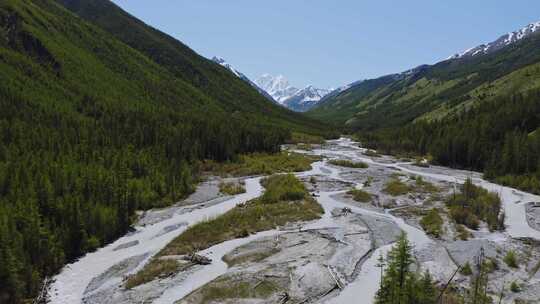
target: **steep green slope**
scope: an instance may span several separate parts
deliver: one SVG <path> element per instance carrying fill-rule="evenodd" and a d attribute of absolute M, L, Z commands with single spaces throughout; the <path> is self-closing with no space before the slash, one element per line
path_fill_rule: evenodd
<path fill-rule="evenodd" d="M 540 86 L 539 73 L 531 66 L 540 62 L 540 35 L 535 35 L 491 54 L 441 62 L 431 66 L 422 66 L 407 72 L 366 81 L 324 101 L 308 115 L 338 124 L 347 124 L 351 129 L 368 130 L 400 126 L 418 119 L 438 119 L 463 110 L 477 103 L 513 92 L 521 92 Z M 504 88 L 499 84 L 504 80 L 505 84 Z"/>
<path fill-rule="evenodd" d="M 199 55 L 179 41 L 155 29 L 130 15 L 109 0 L 57 0 L 64 6 L 86 20 L 97 25 L 128 45 L 144 54 L 168 70 L 176 76 L 198 88 L 210 97 L 219 102 L 226 110 L 231 112 L 238 111 L 254 113 L 262 113 L 271 121 L 305 132 L 317 132 L 321 133 L 324 131 L 319 122 L 293 112 L 268 101 L 247 83 L 236 77 L 231 77 L 231 73 L 220 65 Z"/>
<path fill-rule="evenodd" d="M 535 193 L 540 194 L 540 135 L 537 131 L 540 125 L 540 88 L 504 96 L 500 96 L 492 100 L 475 105 L 465 112 L 446 117 L 440 120 L 428 121 L 424 120 L 408 124 L 400 128 L 384 129 L 371 132 L 362 132 L 358 134 L 366 146 L 377 149 L 383 153 L 401 153 L 412 152 L 423 155 L 431 155 L 436 163 L 448 166 L 484 171 L 486 177 L 501 183 Z"/>
<path fill-rule="evenodd" d="M 310 131 L 313 122 L 272 105 L 230 74 L 216 67 L 216 76 L 206 77 L 187 75 L 187 70 L 172 71 L 98 27 L 83 20 L 52 0 L 3 0 L 0 4 L 0 303 L 18 303 L 38 293 L 43 278 L 53 275 L 64 263 L 113 240 L 128 230 L 137 210 L 168 205 L 191 192 L 198 175 L 199 160 L 208 159 L 219 161 L 235 159 L 238 154 L 260 151 L 275 152 L 290 135 L 290 129 Z M 207 70 L 193 63 L 193 69 Z M 229 94 L 239 94 L 237 99 Z"/>
<path fill-rule="evenodd" d="M 312 111 L 310 115 L 338 124 L 344 124 L 357 133 L 367 147 L 378 149 L 385 153 L 405 153 L 430 154 L 436 163 L 449 166 L 485 171 L 487 177 L 531 192 L 540 193 L 540 137 L 537 131 L 540 125 L 540 35 L 536 34 L 490 54 L 445 61 L 432 66 L 423 66 L 407 72 L 364 82 L 338 95 L 325 100 L 320 107 Z"/>

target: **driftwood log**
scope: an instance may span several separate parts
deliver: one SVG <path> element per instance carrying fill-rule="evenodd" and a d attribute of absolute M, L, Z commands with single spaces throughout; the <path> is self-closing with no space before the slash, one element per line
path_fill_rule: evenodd
<path fill-rule="evenodd" d="M 195 264 L 202 265 L 208 265 L 212 263 L 212 261 L 210 258 L 193 253 L 185 256 L 184 259 L 191 262 Z"/>

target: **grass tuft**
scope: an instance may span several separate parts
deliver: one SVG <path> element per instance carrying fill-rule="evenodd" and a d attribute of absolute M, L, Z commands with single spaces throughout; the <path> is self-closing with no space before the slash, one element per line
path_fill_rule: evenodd
<path fill-rule="evenodd" d="M 257 283 L 239 282 L 235 282 L 226 279 L 212 283 L 201 290 L 202 295 L 202 299 L 201 303 L 211 303 L 222 302 L 229 299 L 243 299 L 252 298 L 263 299 L 268 297 L 280 289 L 273 283 L 269 281 L 261 281 Z"/>
<path fill-rule="evenodd" d="M 392 178 L 392 179 L 388 181 L 385 185 L 383 189 L 383 192 L 392 196 L 399 196 L 404 195 L 408 193 L 412 190 L 411 187 L 406 184 L 397 178 Z"/>
<path fill-rule="evenodd" d="M 140 271 L 136 274 L 129 277 L 128 278 L 125 285 L 126 288 L 130 289 L 143 284 L 151 281 L 156 278 L 161 277 L 165 277 L 178 272 L 182 267 L 178 261 L 171 259 L 160 260 L 154 259 L 149 263 Z"/>
<path fill-rule="evenodd" d="M 362 162 L 354 162 L 347 160 L 331 160 L 327 162 L 332 165 L 344 167 L 360 169 L 364 169 L 369 167 L 366 163 Z"/>
<path fill-rule="evenodd" d="M 267 178 L 263 179 L 261 183 L 267 189 L 261 198 L 262 203 L 276 203 L 282 201 L 298 201 L 303 199 L 309 195 L 303 183 L 290 173 L 286 175 L 274 175 Z"/>
<path fill-rule="evenodd" d="M 237 183 L 232 182 L 228 182 L 226 183 L 220 183 L 219 188 L 220 192 L 230 195 L 234 195 L 241 194 L 246 192 L 244 185 Z"/>
<path fill-rule="evenodd" d="M 442 235 L 442 232 L 443 220 L 439 213 L 440 212 L 436 209 L 432 209 L 421 219 L 420 224 L 422 227 L 428 234 L 438 238 Z"/>
<path fill-rule="evenodd" d="M 347 194 L 352 195 L 352 196 L 355 201 L 366 203 L 371 201 L 373 199 L 372 198 L 371 194 L 363 190 L 358 189 L 354 189 L 347 192 Z"/>
<path fill-rule="evenodd" d="M 516 254 L 513 250 L 510 250 L 506 255 L 504 258 L 504 261 L 509 267 L 514 268 L 519 268 L 517 255 Z"/>

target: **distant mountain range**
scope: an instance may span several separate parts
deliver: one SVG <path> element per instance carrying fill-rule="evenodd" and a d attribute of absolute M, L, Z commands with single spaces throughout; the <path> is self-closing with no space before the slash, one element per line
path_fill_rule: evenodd
<path fill-rule="evenodd" d="M 264 96 L 268 99 L 285 107 L 297 112 L 305 112 L 316 106 L 321 99 L 333 91 L 332 89 L 321 89 L 310 85 L 302 89 L 290 85 L 288 81 L 283 75 L 273 76 L 269 74 L 265 74 L 253 81 L 244 74 L 236 69 L 235 67 L 222 58 L 214 56 L 211 60 L 226 68 L 236 76 L 244 81 L 248 83 Z"/>
<path fill-rule="evenodd" d="M 290 85 L 288 81 L 283 75 L 273 76 L 269 74 L 265 74 L 255 80 L 255 83 L 261 88 L 270 94 L 278 103 L 283 104 L 285 100 L 286 100 L 295 94 L 299 91 L 299 89 Z"/>
<path fill-rule="evenodd" d="M 287 79 L 283 75 L 273 76 L 269 74 L 265 74 L 254 81 L 258 86 L 270 94 L 277 102 L 290 109 L 300 112 L 304 112 L 316 106 L 321 99 L 334 90 L 330 89 L 321 89 L 310 85 L 302 89 L 290 85 Z"/>

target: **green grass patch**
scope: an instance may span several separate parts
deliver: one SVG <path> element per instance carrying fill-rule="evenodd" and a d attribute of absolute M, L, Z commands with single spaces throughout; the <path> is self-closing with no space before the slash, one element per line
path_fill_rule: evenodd
<path fill-rule="evenodd" d="M 473 274 L 472 268 L 469 262 L 466 262 L 462 268 L 461 267 L 460 273 L 466 276 L 469 276 Z"/>
<path fill-rule="evenodd" d="M 155 278 L 168 276 L 169 274 L 173 274 L 178 272 L 183 268 L 181 264 L 177 261 L 172 259 L 160 260 L 154 259 L 149 263 L 140 271 L 136 274 L 129 277 L 128 278 L 125 284 L 126 288 L 130 289 L 150 281 L 154 280 Z"/>
<path fill-rule="evenodd" d="M 521 288 L 519 284 L 515 281 L 514 280 L 511 284 L 510 289 L 513 293 L 517 293 L 521 291 Z"/>
<path fill-rule="evenodd" d="M 504 261 L 509 267 L 514 268 L 519 268 L 518 260 L 517 255 L 513 250 L 509 250 L 511 251 L 508 251 L 504 258 Z"/>
<path fill-rule="evenodd" d="M 250 298 L 261 299 L 267 298 L 271 295 L 279 290 L 278 286 L 269 281 L 263 281 L 256 283 L 250 283 L 242 281 L 238 282 L 233 282 L 235 281 L 224 279 L 210 284 L 209 286 L 205 287 L 201 290 L 202 298 L 201 303 L 209 303 L 222 302 L 231 299 L 246 299 Z"/>
<path fill-rule="evenodd" d="M 320 217 L 323 211 L 321 207 L 312 199 L 307 199 L 295 202 L 287 201 L 282 201 L 274 203 L 267 203 L 261 199 L 250 202 L 244 206 L 237 207 L 223 215 L 214 219 L 200 223 L 190 228 L 166 246 L 159 255 L 179 255 L 202 250 L 225 241 L 246 236 L 260 231 L 269 230 L 282 225 L 292 222 L 312 220 Z"/>
<path fill-rule="evenodd" d="M 371 194 L 363 190 L 359 189 L 355 189 L 348 191 L 347 194 L 351 195 L 355 201 L 366 203 L 371 201 L 373 199 L 372 198 Z"/>
<path fill-rule="evenodd" d="M 272 154 L 264 153 L 255 153 L 240 156 L 238 160 L 234 162 L 222 163 L 211 161 L 206 161 L 203 165 L 203 170 L 222 176 L 239 176 L 262 175 L 268 175 L 277 173 L 298 172 L 310 170 L 312 163 L 320 160 L 320 158 L 297 153 L 285 152 Z"/>
<path fill-rule="evenodd" d="M 392 196 L 399 196 L 404 195 L 412 191 L 412 188 L 408 185 L 397 178 L 391 178 L 385 185 L 383 189 L 383 192 Z"/>
<path fill-rule="evenodd" d="M 292 174 L 287 174 L 285 175 L 274 175 L 266 178 L 261 181 L 261 183 L 265 188 L 266 190 L 260 200 L 265 204 L 269 204 L 281 202 L 286 201 L 300 201 L 310 196 L 306 189 L 303 183 L 299 180 Z"/>
<path fill-rule="evenodd" d="M 173 255 L 183 255 L 203 250 L 225 241 L 248 236 L 255 233 L 273 229 L 291 222 L 307 221 L 317 219 L 324 213 L 323 208 L 314 200 L 301 182 L 293 174 L 284 174 L 282 175 L 275 175 L 265 179 L 262 182 L 266 189 L 265 194 L 260 198 L 238 206 L 226 213 L 216 218 L 205 221 L 192 226 L 166 246 L 149 265 L 158 268 L 152 263 L 163 263 L 158 257 Z M 148 282 L 159 276 L 162 272 L 144 268 L 140 273 L 136 274 L 133 280 L 138 285 Z"/>
<path fill-rule="evenodd" d="M 284 225 L 290 222 L 305 221 L 319 218 L 323 211 L 322 207 L 311 197 L 301 182 L 292 174 L 276 175 L 262 181 L 266 188 L 265 194 L 260 198 L 239 206 L 216 218 L 198 224 L 191 227 L 164 248 L 159 255 L 180 255 L 202 250 L 227 240 L 244 237 L 257 232 L 272 229 L 277 226 Z"/>
<path fill-rule="evenodd" d="M 331 160 L 327 162 L 332 165 L 338 166 L 351 168 L 364 169 L 369 167 L 366 163 L 362 162 L 354 162 L 347 160 Z"/>
<path fill-rule="evenodd" d="M 220 192 L 230 195 L 234 195 L 241 194 L 246 192 L 246 190 L 243 184 L 231 182 L 224 182 L 219 184 L 219 188 Z"/>
<path fill-rule="evenodd" d="M 442 235 L 443 220 L 439 213 L 440 212 L 436 209 L 432 209 L 421 219 L 420 224 L 425 231 L 430 235 L 434 236 L 434 237 L 438 238 Z"/>

